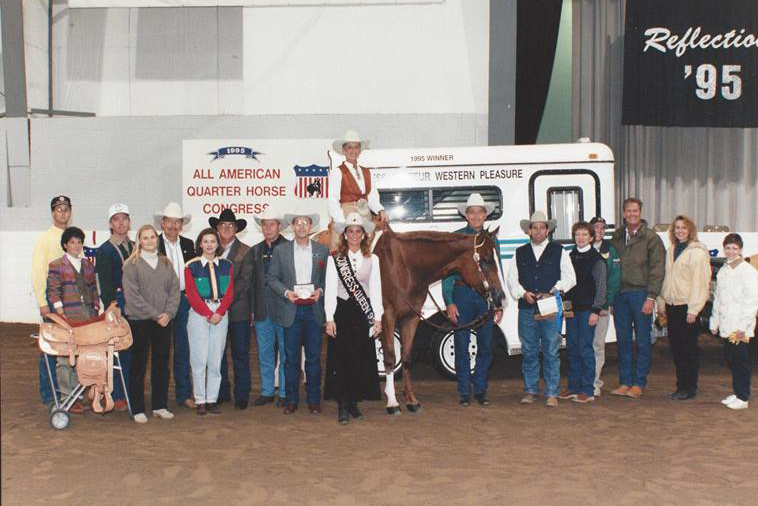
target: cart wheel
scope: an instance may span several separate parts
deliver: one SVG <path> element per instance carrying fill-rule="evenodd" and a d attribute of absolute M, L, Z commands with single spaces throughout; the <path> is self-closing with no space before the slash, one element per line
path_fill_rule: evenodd
<path fill-rule="evenodd" d="M 65 410 L 61 409 L 54 409 L 50 415 L 49 421 L 52 427 L 57 430 L 61 430 L 65 429 L 68 425 L 70 421 L 70 416 Z"/>

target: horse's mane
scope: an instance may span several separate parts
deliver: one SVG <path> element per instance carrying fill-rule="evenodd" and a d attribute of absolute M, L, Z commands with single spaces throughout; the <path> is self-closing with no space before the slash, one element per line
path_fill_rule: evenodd
<path fill-rule="evenodd" d="M 399 240 L 414 241 L 443 242 L 450 242 L 454 240 L 458 240 L 471 237 L 469 235 L 460 233 L 454 233 L 431 231 L 414 231 L 410 232 L 393 232 L 394 236 Z"/>

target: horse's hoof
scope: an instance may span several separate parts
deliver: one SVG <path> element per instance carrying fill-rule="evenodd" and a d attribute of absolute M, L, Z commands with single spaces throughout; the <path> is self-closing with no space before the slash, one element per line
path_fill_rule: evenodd
<path fill-rule="evenodd" d="M 401 409 L 399 406 L 396 406 L 392 407 L 387 407 L 386 410 L 389 415 L 400 415 L 401 413 Z"/>
<path fill-rule="evenodd" d="M 409 412 L 414 413 L 415 413 L 421 410 L 421 406 L 420 402 L 415 404 L 407 404 L 406 407 Z"/>

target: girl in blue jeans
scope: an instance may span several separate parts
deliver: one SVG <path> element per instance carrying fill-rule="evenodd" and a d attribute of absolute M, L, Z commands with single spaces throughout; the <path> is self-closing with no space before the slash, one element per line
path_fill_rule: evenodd
<path fill-rule="evenodd" d="M 188 301 L 191 307 L 188 320 L 188 334 L 190 350 L 190 359 L 196 408 L 199 415 L 220 413 L 217 402 L 221 379 L 220 364 L 225 347 L 228 324 L 228 310 L 234 298 L 233 277 L 233 266 L 231 262 L 220 257 L 223 252 L 217 232 L 211 228 L 206 228 L 199 233 L 196 243 L 196 252 L 198 256 L 185 264 L 185 290 Z"/>
<path fill-rule="evenodd" d="M 561 393 L 559 397 L 581 403 L 586 403 L 594 400 L 595 357 L 593 344 L 595 327 L 606 296 L 606 263 L 598 251 L 593 248 L 594 228 L 585 222 L 577 222 L 571 229 L 576 244 L 570 254 L 576 277 L 576 285 L 566 293 L 565 299 L 571 301 L 574 314 L 573 318 L 566 318 L 567 343 L 570 366 L 568 382 L 568 388 Z"/>

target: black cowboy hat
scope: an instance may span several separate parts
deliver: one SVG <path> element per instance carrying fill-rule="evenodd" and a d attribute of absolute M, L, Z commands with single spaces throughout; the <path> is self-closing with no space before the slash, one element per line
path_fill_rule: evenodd
<path fill-rule="evenodd" d="M 207 220 L 212 228 L 216 229 L 219 222 L 234 222 L 237 227 L 237 232 L 240 232 L 245 229 L 247 225 L 247 221 L 244 219 L 237 219 L 234 213 L 231 209 L 224 209 L 220 214 L 218 218 L 214 217 L 211 217 Z"/>

